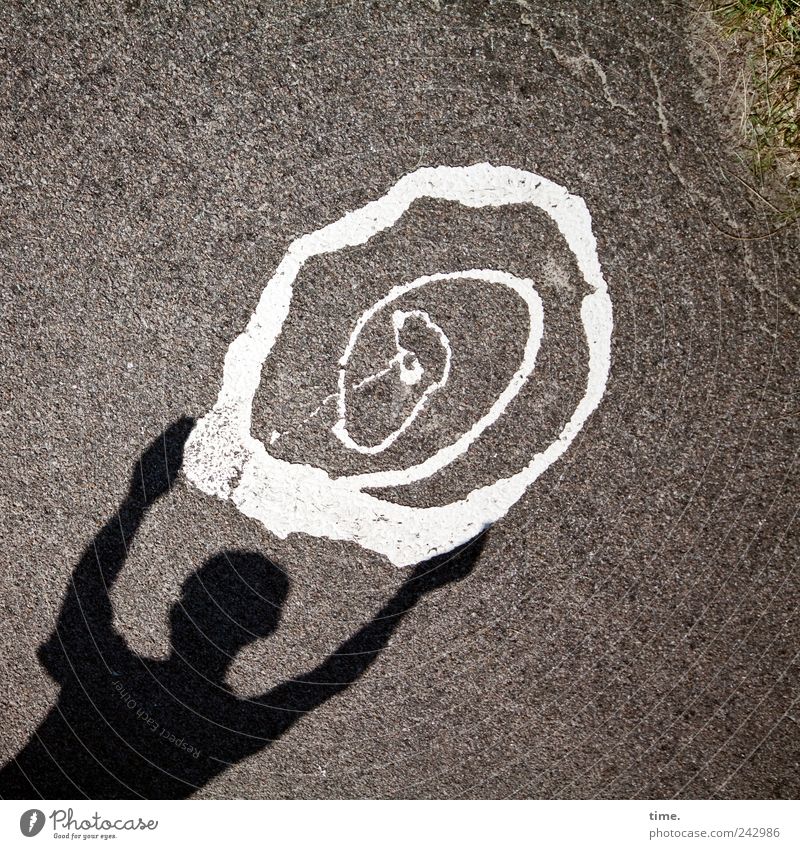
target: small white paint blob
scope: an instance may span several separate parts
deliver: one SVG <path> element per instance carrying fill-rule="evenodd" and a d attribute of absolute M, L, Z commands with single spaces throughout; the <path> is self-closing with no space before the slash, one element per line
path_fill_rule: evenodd
<path fill-rule="evenodd" d="M 187 442 L 184 463 L 186 477 L 202 491 L 230 501 L 282 539 L 294 532 L 352 542 L 383 555 L 400 568 L 452 550 L 504 516 L 533 482 L 567 450 L 603 397 L 608 379 L 613 322 L 611 302 L 599 263 L 589 212 L 583 199 L 539 175 L 513 168 L 482 163 L 470 166 L 421 168 L 403 177 L 384 196 L 314 232 L 295 239 L 262 292 L 259 303 L 244 332 L 233 341 L 225 357 L 222 386 L 213 409 L 197 423 Z M 345 370 L 362 329 L 373 315 L 409 291 L 440 281 L 481 280 L 510 287 L 528 308 L 529 333 L 520 365 L 491 407 L 468 431 L 421 462 L 403 469 L 337 477 L 315 466 L 276 459 L 251 432 L 252 403 L 261 379 L 261 370 L 290 311 L 294 281 L 307 259 L 367 242 L 374 235 L 394 225 L 414 201 L 422 197 L 452 201 L 474 208 L 530 203 L 550 216 L 563 236 L 590 291 L 582 300 L 581 315 L 589 356 L 585 393 L 554 443 L 537 453 L 521 471 L 476 489 L 459 501 L 425 508 L 396 504 L 365 492 L 369 488 L 402 486 L 426 479 L 457 459 L 501 416 L 533 372 L 543 331 L 543 307 L 532 280 L 491 268 L 428 275 L 395 287 L 358 319 L 341 359 L 334 433 L 346 448 L 364 454 L 380 454 L 408 429 L 449 376 L 452 350 L 444 331 L 424 312 L 395 310 L 392 317 L 397 352 L 385 369 L 353 385 L 356 389 L 396 368 L 404 384 L 414 386 L 423 378 L 423 368 L 415 354 L 402 346 L 399 335 L 408 318 L 420 319 L 438 337 L 446 358 L 441 378 L 429 385 L 400 427 L 376 446 L 359 445 L 350 437 L 346 425 Z"/>

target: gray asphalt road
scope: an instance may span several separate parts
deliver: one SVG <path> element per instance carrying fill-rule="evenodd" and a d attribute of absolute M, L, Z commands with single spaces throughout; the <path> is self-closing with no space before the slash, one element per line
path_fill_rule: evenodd
<path fill-rule="evenodd" d="M 572 446 L 488 533 L 471 574 L 416 599 L 368 670 L 265 747 L 196 782 L 200 797 L 798 797 L 797 548 L 798 320 L 797 227 L 755 240 L 772 228 L 739 180 L 748 174 L 726 147 L 715 87 L 716 57 L 685 10 L 673 3 L 377 2 L 155 4 L 131 1 L 92 9 L 69 3 L 32 3 L 9 10 L 2 23 L 0 355 L 1 762 L 19 753 L 64 693 L 36 649 L 53 635 L 77 563 L 128 493 L 131 468 L 152 441 L 181 416 L 202 417 L 217 399 L 224 357 L 291 241 L 385 194 L 398 179 L 420 167 L 491 162 L 543 175 L 586 199 L 614 309 L 612 363 L 606 396 Z M 453 384 L 377 464 L 331 440 L 338 359 L 358 316 L 387 286 L 430 272 L 497 264 L 536 279 L 546 311 L 537 376 L 506 417 L 444 474 L 395 496 L 419 507 L 442 503 L 516 470 L 556 435 L 582 392 L 587 359 L 577 310 L 584 284 L 551 221 L 515 206 L 489 213 L 425 200 L 377 242 L 311 262 L 254 404 L 253 429 L 276 456 L 345 474 L 420 461 L 467 429 L 506 385 L 525 340 L 525 315 L 506 291 L 473 283 L 414 295 L 408 306 L 439 316 L 454 350 Z M 223 673 L 232 694 L 251 699 L 319 664 L 391 599 L 407 574 L 360 546 L 297 534 L 282 540 L 227 503 L 203 494 L 182 478 L 145 514 L 110 592 L 114 624 L 129 650 L 154 661 L 171 655 L 171 612 L 185 583 L 209 557 L 227 550 L 256 551 L 283 569 L 290 583 L 279 629 L 240 648 Z M 415 399 L 389 383 L 353 405 L 353 433 L 368 441 L 391 431 Z M 124 710 L 102 707 L 82 736 L 91 749 L 133 722 Z M 386 325 L 367 340 L 362 375 L 385 362 Z M 415 343 L 430 373 L 442 368 L 441 351 L 423 327 Z M 81 792 L 82 777 L 67 747 L 55 756 Z M 199 757 L 227 760 L 211 734 Z M 167 739 L 150 759 L 172 759 L 176 743 Z"/>

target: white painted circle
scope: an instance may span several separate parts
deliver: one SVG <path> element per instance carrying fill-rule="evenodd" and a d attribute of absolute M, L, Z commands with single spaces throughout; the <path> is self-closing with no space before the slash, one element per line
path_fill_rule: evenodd
<path fill-rule="evenodd" d="M 314 232 L 296 239 L 268 282 L 245 331 L 232 342 L 225 359 L 222 387 L 213 409 L 198 422 L 187 443 L 183 468 L 189 480 L 203 491 L 230 501 L 281 538 L 296 532 L 354 542 L 382 554 L 398 566 L 407 566 L 453 549 L 502 517 L 533 482 L 567 449 L 603 397 L 610 368 L 612 307 L 597 255 L 590 215 L 583 199 L 537 174 L 509 167 L 482 163 L 470 166 L 423 168 L 402 177 L 384 196 Z M 489 411 L 462 437 L 423 462 L 404 470 L 332 478 L 325 470 L 308 464 L 287 462 L 271 456 L 262 442 L 251 435 L 251 410 L 263 366 L 290 311 L 294 282 L 304 263 L 311 257 L 365 243 L 374 235 L 394 225 L 415 200 L 424 198 L 454 201 L 473 208 L 530 203 L 551 217 L 565 240 L 590 291 L 583 297 L 580 312 L 589 355 L 586 391 L 557 438 L 517 473 L 473 490 L 462 500 L 430 507 L 411 507 L 384 500 L 364 491 L 367 487 L 403 485 L 431 476 L 461 454 L 506 408 L 532 371 L 542 333 L 542 306 L 531 282 L 497 270 L 474 270 L 420 278 L 406 287 L 442 279 L 479 275 L 513 287 L 527 302 L 532 323 L 522 365 Z M 380 303 L 394 298 L 391 291 Z"/>

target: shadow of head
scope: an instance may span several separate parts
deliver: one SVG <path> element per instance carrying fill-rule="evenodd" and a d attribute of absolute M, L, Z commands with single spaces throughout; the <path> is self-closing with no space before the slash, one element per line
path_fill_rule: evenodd
<path fill-rule="evenodd" d="M 211 678 L 221 678 L 238 652 L 250 643 L 273 632 L 277 628 L 289 587 L 289 580 L 281 569 L 259 554 L 253 552 L 225 551 L 211 558 L 185 581 L 179 601 L 173 606 L 170 615 L 173 654 L 187 660 L 198 671 Z"/>

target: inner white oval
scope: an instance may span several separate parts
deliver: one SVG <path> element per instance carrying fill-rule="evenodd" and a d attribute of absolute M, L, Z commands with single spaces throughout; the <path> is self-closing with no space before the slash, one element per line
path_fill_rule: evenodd
<path fill-rule="evenodd" d="M 480 435 L 504 413 L 508 405 L 519 392 L 534 370 L 543 332 L 543 305 L 532 280 L 501 271 L 488 269 L 470 270 L 422 276 L 407 284 L 396 286 L 384 297 L 365 311 L 356 324 L 340 361 L 337 405 L 338 419 L 333 428 L 334 434 L 349 448 L 372 454 L 378 453 L 393 443 L 412 423 L 422 410 L 435 389 L 446 384 L 450 369 L 450 353 L 449 349 L 443 376 L 440 381 L 431 385 L 417 402 L 412 412 L 397 429 L 378 445 L 364 448 L 350 438 L 346 428 L 345 378 L 347 365 L 363 328 L 376 313 L 409 292 L 439 281 L 466 280 L 477 280 L 504 285 L 516 293 L 525 303 L 528 309 L 529 325 L 528 335 L 520 365 L 487 413 L 456 441 L 440 449 L 424 461 L 403 469 L 344 476 L 336 480 L 347 481 L 360 489 L 406 485 L 428 478 L 461 456 Z"/>

